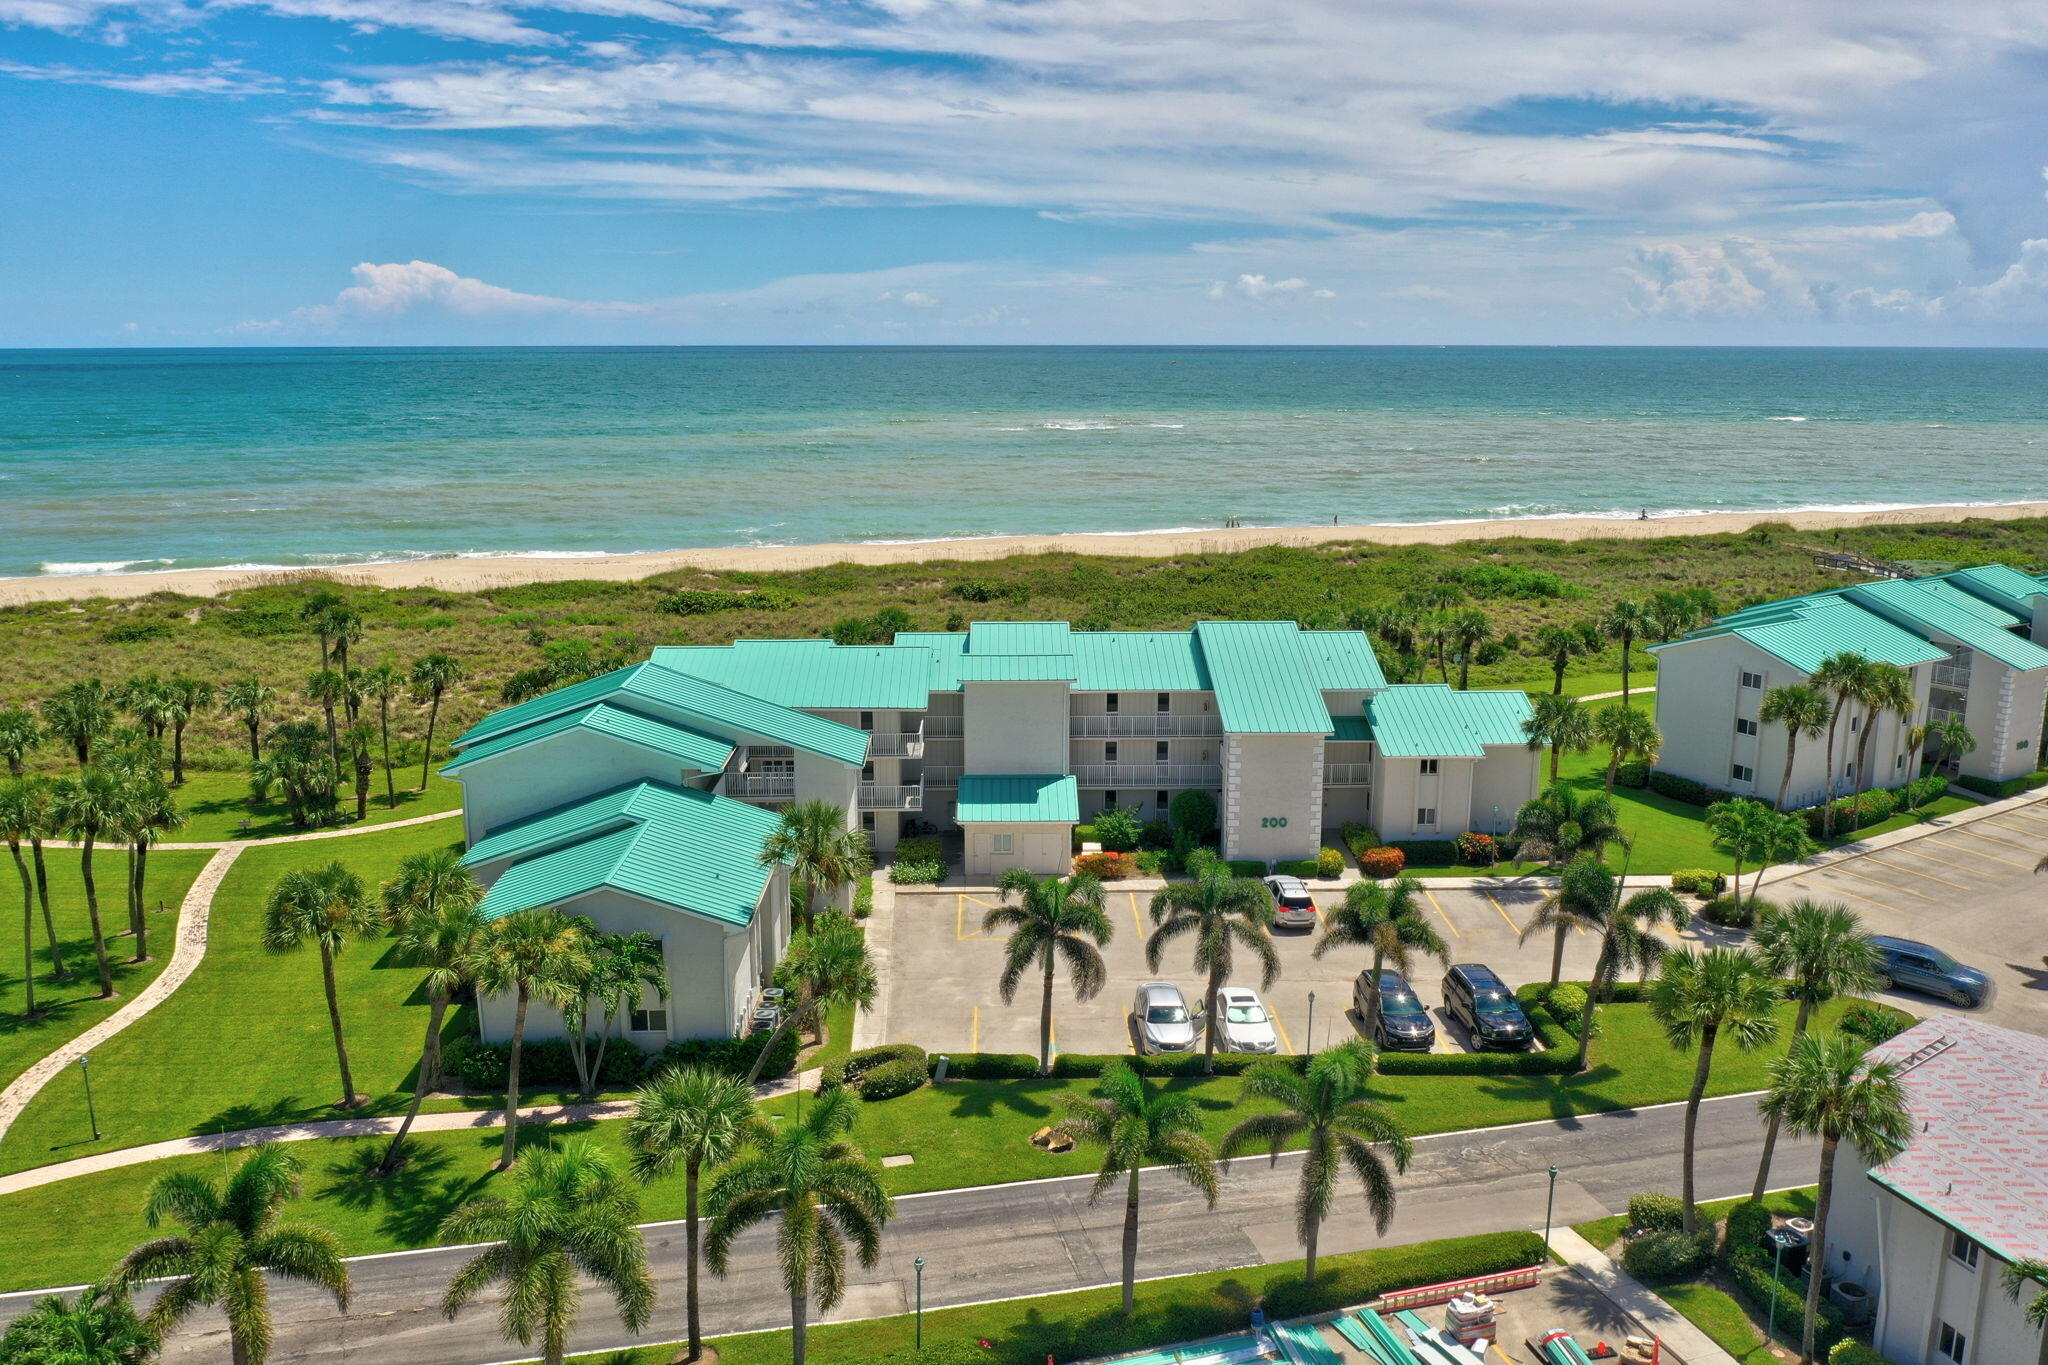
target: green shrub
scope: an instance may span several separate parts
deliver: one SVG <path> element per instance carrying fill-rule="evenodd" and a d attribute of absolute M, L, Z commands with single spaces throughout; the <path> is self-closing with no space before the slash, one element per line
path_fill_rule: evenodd
<path fill-rule="evenodd" d="M 900 857 L 890 865 L 889 880 L 893 885 L 911 885 L 936 884 L 942 881 L 946 870 L 943 863 L 936 861 L 905 862 Z"/>
<path fill-rule="evenodd" d="M 455 1039 L 444 1051 L 444 1068 L 461 1079 L 468 1088 L 479 1090 L 502 1090 L 509 1079 L 510 1043 L 487 1043 L 472 1037 Z M 545 1087 L 576 1086 L 576 1069 L 565 1039 L 528 1040 L 521 1049 L 521 1090 L 530 1086 Z M 607 1049 L 599 1079 L 602 1088 L 618 1089 L 636 1085 L 647 1074 L 650 1056 L 631 1044 L 615 1038 Z M 747 1054 L 747 1065 L 751 1065 L 752 1053 Z"/>
<path fill-rule="evenodd" d="M 1078 875 L 1086 875 L 1105 881 L 1132 877 L 1137 872 L 1136 855 L 1126 852 L 1113 852 L 1104 851 L 1083 854 L 1075 858 L 1072 871 Z"/>
<path fill-rule="evenodd" d="M 1648 788 L 1653 792 L 1684 803 L 1704 807 L 1737 795 L 1692 780 L 1658 770 L 1651 770 L 1647 780 Z"/>
<path fill-rule="evenodd" d="M 1405 868 L 1407 860 L 1404 851 L 1398 846 L 1369 847 L 1357 856 L 1363 875 L 1374 878 L 1385 878 L 1399 875 Z"/>
<path fill-rule="evenodd" d="M 1761 1203 L 1743 1202 L 1731 1210 L 1725 1222 L 1722 1252 L 1724 1259 L 1743 1247 L 1757 1248 L 1761 1246 L 1761 1238 L 1774 1227 L 1775 1219 L 1769 1208 Z"/>
<path fill-rule="evenodd" d="M 1617 765 L 1615 782 L 1617 786 L 1631 789 L 1643 789 L 1649 786 L 1651 778 L 1651 769 L 1646 761 L 1639 759 L 1631 759 Z"/>
<path fill-rule="evenodd" d="M 1323 846 L 1319 851 L 1316 861 L 1317 876 L 1321 879 L 1330 880 L 1341 878 L 1344 868 L 1344 854 L 1339 850 Z"/>
<path fill-rule="evenodd" d="M 1230 859 L 1225 864 L 1232 874 L 1239 877 L 1258 878 L 1267 875 L 1268 864 L 1261 860 L 1239 859 Z"/>
<path fill-rule="evenodd" d="M 1276 860 L 1272 865 L 1273 874 L 1292 876 L 1304 879 L 1311 879 L 1318 876 L 1318 863 L 1312 859 Z"/>
<path fill-rule="evenodd" d="M 1196 843 L 1202 842 L 1215 833 L 1217 827 L 1218 811 L 1215 797 L 1206 790 L 1193 789 L 1177 793 L 1169 803 L 1169 822 L 1175 835 L 1186 835 Z"/>
<path fill-rule="evenodd" d="M 1146 849 L 1132 855 L 1138 875 L 1157 877 L 1163 876 L 1169 871 L 1170 853 Z"/>
<path fill-rule="evenodd" d="M 1547 994 L 1543 1007 L 1557 1025 L 1573 1038 L 1577 1038 L 1587 999 L 1586 987 L 1570 982 L 1561 982 Z M 1597 1013 L 1593 1025 L 1595 1037 L 1599 1031 Z"/>
<path fill-rule="evenodd" d="M 1727 1260 L 1728 1275 L 1759 1314 L 1769 1315 L 1772 1299 L 1776 1300 L 1775 1321 L 1788 1340 L 1801 1340 L 1806 1328 L 1804 1289 L 1796 1279 L 1781 1281 L 1774 1278 L 1771 1255 L 1758 1246 L 1734 1246 Z M 1848 1334 L 1837 1315 L 1824 1298 L 1820 1304 L 1815 1330 L 1816 1350 L 1828 1352 Z"/>
<path fill-rule="evenodd" d="M 1361 856 L 1365 850 L 1380 846 L 1381 842 L 1376 830 L 1369 825 L 1359 822 L 1345 822 L 1341 829 L 1342 840 L 1356 858 Z"/>
<path fill-rule="evenodd" d="M 1509 598 L 1525 600 L 1545 600 L 1581 595 L 1579 591 L 1568 587 L 1558 575 L 1547 571 L 1529 569 L 1518 565 L 1480 563 L 1457 569 L 1451 576 L 1476 598 Z"/>
<path fill-rule="evenodd" d="M 1920 777 L 1906 784 L 1899 792 L 1901 809 L 1911 806 L 1916 808 L 1936 799 L 1947 792 L 1948 778 L 1944 775 L 1937 773 Z"/>
<path fill-rule="evenodd" d="M 1138 849 L 1142 833 L 1142 823 L 1134 811 L 1116 806 L 1108 806 L 1098 813 L 1093 820 L 1094 837 L 1106 852 L 1129 852 Z"/>
<path fill-rule="evenodd" d="M 931 836 L 909 836 L 899 839 L 894 857 L 899 861 L 930 862 L 944 862 L 941 839 Z"/>
<path fill-rule="evenodd" d="M 1882 822 L 1897 812 L 1899 805 L 1898 795 L 1889 789 L 1875 788 L 1859 795 L 1837 799 L 1827 807 L 1817 806 L 1807 808 L 1800 812 L 1811 834 L 1818 838 L 1823 828 L 1827 810 L 1832 809 L 1834 830 L 1837 834 L 1849 832 Z"/>
<path fill-rule="evenodd" d="M 1493 836 L 1479 831 L 1467 831 L 1457 836 L 1454 842 L 1456 861 L 1462 865 L 1481 867 L 1491 867 L 1499 860 L 1499 851 Z"/>
<path fill-rule="evenodd" d="M 1404 1053 L 1381 1053 L 1376 1067 L 1380 1074 L 1434 1076 L 1465 1075 L 1497 1075 L 1520 1076 L 1570 1074 L 1576 1059 L 1574 1049 L 1554 1049 L 1544 1052 L 1490 1052 L 1466 1054 Z"/>
<path fill-rule="evenodd" d="M 927 1056 L 923 1048 L 910 1044 L 889 1044 L 853 1052 L 840 1061 L 828 1064 L 821 1070 L 820 1089 L 829 1089 L 857 1081 L 869 1072 L 891 1063 L 910 1062 L 922 1068 L 927 1064 Z"/>
<path fill-rule="evenodd" d="M 1459 848 L 1455 840 L 1395 840 L 1391 845 L 1401 851 L 1407 864 L 1423 866 L 1441 866 L 1457 864 L 1460 860 Z"/>
<path fill-rule="evenodd" d="M 1067 1078 L 1098 1078 L 1109 1065 L 1123 1062 L 1141 1075 L 1161 1078 L 1198 1077 L 1204 1074 L 1204 1057 L 1198 1051 L 1188 1054 L 1154 1055 L 1121 1055 L 1062 1053 L 1054 1058 L 1053 1076 Z M 1260 1063 L 1276 1061 L 1274 1057 L 1220 1052 L 1214 1057 L 1214 1074 L 1222 1076 L 1240 1075 Z M 1299 1070 L 1306 1066 L 1306 1057 L 1276 1059 Z"/>
<path fill-rule="evenodd" d="M 1653 1231 L 1628 1239 L 1623 1256 L 1623 1264 L 1634 1277 L 1650 1283 L 1665 1283 L 1693 1279 L 1711 1262 L 1715 1234 L 1709 1227 L 1689 1235 L 1678 1228 Z"/>
<path fill-rule="evenodd" d="M 1838 1021 L 1839 1031 L 1861 1039 L 1871 1046 L 1888 1040 L 1913 1025 L 1913 1017 L 1889 1005 L 1865 1002 L 1851 1006 Z"/>
<path fill-rule="evenodd" d="M 872 916 L 874 887 L 871 878 L 864 876 L 856 879 L 853 902 L 853 917 L 857 920 L 864 920 Z"/>
<path fill-rule="evenodd" d="M 1038 1073 L 1038 1058 L 1029 1054 L 966 1053 L 946 1055 L 948 1079 L 979 1080 L 1017 1080 L 1035 1078 Z M 930 1059 L 930 1070 L 936 1075 L 938 1056 Z"/>
<path fill-rule="evenodd" d="M 1829 1365 L 1895 1365 L 1892 1361 L 1870 1346 L 1852 1338 L 1846 1338 L 1836 1344 L 1826 1358 Z"/>
<path fill-rule="evenodd" d="M 159 618 L 147 618 L 124 621 L 109 628 L 100 637 L 106 643 L 138 643 L 167 638 L 173 633 L 173 626 L 169 621 Z"/>
<path fill-rule="evenodd" d="M 907 1059 L 887 1062 L 863 1073 L 857 1081 L 850 1082 L 863 1101 L 877 1102 L 902 1096 L 920 1088 L 927 1082 L 928 1074 L 921 1058 L 915 1061 Z"/>
<path fill-rule="evenodd" d="M 1627 1208 L 1629 1225 L 1638 1231 L 1647 1232 L 1676 1230 L 1682 1227 L 1684 1205 L 1679 1197 L 1663 1193 L 1645 1192 L 1631 1196 Z"/>
<path fill-rule="evenodd" d="M 1699 916 L 1709 922 L 1722 927 L 1748 929 L 1755 924 L 1756 914 L 1740 895 L 1732 893 L 1715 897 L 1699 909 Z"/>
<path fill-rule="evenodd" d="M 1692 894 L 1707 899 L 1719 896 L 1728 884 L 1726 875 L 1718 871 L 1707 869 L 1681 869 L 1671 873 L 1671 890 L 1683 894 Z"/>
<path fill-rule="evenodd" d="M 1150 820 L 1143 823 L 1140 830 L 1139 848 L 1148 851 L 1163 851 L 1172 847 L 1173 839 L 1172 831 L 1168 822 L 1161 820 Z"/>
<path fill-rule="evenodd" d="M 1976 793 L 2000 799 L 2013 796 L 2048 784 L 2048 770 L 2043 770 L 1999 782 L 1973 776 L 1961 776 L 1956 779 L 1956 784 Z"/>

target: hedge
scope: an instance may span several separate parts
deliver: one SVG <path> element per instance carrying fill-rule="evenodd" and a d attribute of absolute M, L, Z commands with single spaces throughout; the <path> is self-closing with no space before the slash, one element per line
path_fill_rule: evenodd
<path fill-rule="evenodd" d="M 1134 1055 L 1060 1053 L 1054 1060 L 1053 1076 L 1060 1078 L 1097 1078 L 1112 1064 L 1122 1063 L 1144 1076 L 1167 1078 L 1201 1077 L 1204 1073 L 1204 1059 L 1200 1050 L 1185 1054 L 1148 1054 Z M 1280 1058 L 1265 1055 L 1218 1052 L 1214 1058 L 1214 1074 L 1221 1076 L 1241 1075 L 1258 1064 L 1277 1060 L 1301 1069 L 1306 1065 L 1306 1057 Z"/>
<path fill-rule="evenodd" d="M 1655 1192 L 1643 1192 L 1630 1197 L 1627 1208 L 1630 1227 L 1644 1231 L 1666 1231 L 1682 1228 L 1684 1202 L 1677 1196 Z"/>
<path fill-rule="evenodd" d="M 1261 860 L 1239 859 L 1224 860 L 1227 867 L 1234 876 L 1245 878 L 1260 878 L 1267 875 L 1268 864 Z"/>
<path fill-rule="evenodd" d="M 1833 825 L 1836 832 L 1848 832 L 1882 822 L 1896 813 L 1899 807 L 1899 796 L 1886 788 L 1874 788 L 1854 796 L 1840 798 L 1826 806 L 1809 807 L 1800 812 L 1811 835 L 1820 836 L 1828 809 L 1833 811 Z"/>
<path fill-rule="evenodd" d="M 1728 1275 L 1758 1312 L 1768 1315 L 1773 1296 L 1777 1303 L 1775 1319 L 1789 1340 L 1802 1340 L 1805 1329 L 1805 1287 L 1795 1278 L 1782 1282 L 1773 1276 L 1771 1256 L 1758 1246 L 1736 1247 L 1727 1258 Z M 1823 1297 L 1819 1305 L 1815 1334 L 1815 1346 L 1818 1351 L 1828 1352 L 1848 1335 L 1838 1315 Z"/>
<path fill-rule="evenodd" d="M 1639 759 L 1630 759 L 1618 765 L 1616 772 L 1616 786 L 1634 789 L 1643 789 L 1649 785 L 1651 778 L 1651 769 L 1646 761 Z"/>
<path fill-rule="evenodd" d="M 1728 880 L 1727 875 L 1712 869 L 1681 869 L 1671 873 L 1671 888 L 1674 892 L 1712 898 L 1720 895 L 1725 888 Z"/>
<path fill-rule="evenodd" d="M 1297 859 L 1276 861 L 1272 866 L 1275 874 L 1290 875 L 1305 879 L 1338 880 L 1343 874 L 1343 854 L 1337 849 L 1323 848 L 1315 859 Z"/>
<path fill-rule="evenodd" d="M 1710 1226 L 1690 1234 L 1676 1228 L 1665 1228 L 1647 1232 L 1628 1240 L 1622 1257 L 1625 1268 L 1638 1279 L 1655 1283 L 1691 1280 L 1711 1262 L 1716 1234 Z"/>
<path fill-rule="evenodd" d="M 890 866 L 889 879 L 893 885 L 937 884 L 943 880 L 945 873 L 945 864 L 939 861 L 906 861 L 899 856 Z"/>
<path fill-rule="evenodd" d="M 622 1089 L 637 1085 L 647 1077 L 674 1065 L 699 1065 L 744 1077 L 765 1040 L 760 1034 L 729 1039 L 717 1038 L 672 1042 L 658 1052 L 646 1053 L 630 1042 L 615 1037 L 607 1048 L 599 1083 L 606 1089 Z M 510 1042 L 493 1043 L 463 1036 L 447 1044 L 442 1060 L 448 1073 L 460 1079 L 468 1090 L 501 1091 L 509 1080 Z M 529 1040 L 522 1045 L 521 1086 L 572 1086 L 578 1083 L 566 1040 Z M 801 1045 L 797 1029 L 783 1032 L 763 1069 L 763 1076 L 776 1077 L 790 1073 Z"/>
<path fill-rule="evenodd" d="M 927 1057 L 924 1049 L 912 1044 L 888 1044 L 853 1052 L 839 1061 L 828 1064 L 822 1068 L 819 1088 L 823 1090 L 837 1087 L 859 1079 L 867 1073 L 886 1064 L 903 1061 L 915 1062 L 920 1068 L 926 1065 Z"/>
<path fill-rule="evenodd" d="M 1341 838 L 1356 858 L 1360 857 L 1366 850 L 1380 845 L 1380 840 L 1375 828 L 1361 822 L 1345 822 L 1341 828 Z"/>
<path fill-rule="evenodd" d="M 1865 1343 L 1849 1338 L 1837 1343 L 1833 1350 L 1827 1357 L 1829 1365 L 1895 1365 L 1892 1361 Z"/>
<path fill-rule="evenodd" d="M 1103 851 L 1083 854 L 1075 858 L 1072 869 L 1075 874 L 1091 876 L 1101 880 L 1113 880 L 1133 877 L 1137 871 L 1136 858 L 1131 852 Z"/>
<path fill-rule="evenodd" d="M 1038 1058 L 1028 1054 L 966 1053 L 962 1054 L 944 1054 L 948 1079 L 981 1080 L 1011 1080 L 1036 1078 L 1038 1071 Z M 933 1055 L 929 1062 L 930 1071 L 936 1076 L 940 1055 Z"/>
<path fill-rule="evenodd" d="M 2001 782 L 1973 776 L 1961 776 L 1956 779 L 1956 784 L 1974 792 L 1995 798 L 2010 797 L 2048 784 L 2048 768 Z"/>
<path fill-rule="evenodd" d="M 1357 856 L 1363 874 L 1368 877 L 1381 878 L 1396 876 L 1406 868 L 1407 857 L 1400 847 L 1392 846 L 1369 847 Z"/>
<path fill-rule="evenodd" d="M 1737 794 L 1710 787 L 1705 784 L 1659 770 L 1651 770 L 1647 780 L 1648 788 L 1655 793 L 1685 803 L 1704 807 L 1725 799 L 1733 799 Z"/>
<path fill-rule="evenodd" d="M 1405 864 L 1415 864 L 1427 866 L 1453 865 L 1460 861 L 1458 844 L 1453 840 L 1396 840 L 1390 845 L 1403 854 Z"/>
<path fill-rule="evenodd" d="M 899 839 L 894 855 L 898 861 L 923 862 L 944 862 L 944 855 L 941 840 L 932 836 L 910 836 Z"/>
<path fill-rule="evenodd" d="M 872 916 L 874 887 L 871 878 L 862 875 L 855 883 L 853 902 L 853 919 L 864 920 Z"/>
<path fill-rule="evenodd" d="M 1548 992 L 1543 1004 L 1544 1010 L 1559 1027 L 1574 1039 L 1578 1038 L 1580 1025 L 1587 999 L 1587 988 L 1572 982 L 1561 982 Z M 1597 1013 L 1593 1025 L 1595 1037 L 1599 1035 Z"/>
<path fill-rule="evenodd" d="M 877 1102 L 905 1095 L 922 1087 L 928 1080 L 922 1054 L 918 1058 L 889 1061 L 866 1071 L 852 1085 L 863 1101 Z"/>

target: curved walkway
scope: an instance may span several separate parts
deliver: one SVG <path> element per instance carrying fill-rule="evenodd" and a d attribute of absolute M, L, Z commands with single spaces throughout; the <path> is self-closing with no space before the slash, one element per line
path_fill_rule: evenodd
<path fill-rule="evenodd" d="M 57 1048 L 28 1068 L 0 1093 L 0 1141 L 37 1093 L 73 1062 L 147 1015 L 188 979 L 205 954 L 212 901 L 230 867 L 243 851 L 253 847 L 339 838 L 380 832 L 459 816 L 460 808 L 386 823 L 262 839 L 158 844 L 162 850 L 212 850 L 214 855 L 197 875 L 182 902 L 172 957 L 157 978 L 115 1012 Z M 44 847 L 72 847 L 76 845 L 50 841 Z"/>

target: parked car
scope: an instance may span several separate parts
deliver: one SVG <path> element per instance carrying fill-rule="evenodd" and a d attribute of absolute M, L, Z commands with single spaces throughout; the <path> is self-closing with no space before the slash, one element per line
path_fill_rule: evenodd
<path fill-rule="evenodd" d="M 1217 1050 L 1243 1053 L 1278 1054 L 1278 1038 L 1271 1016 L 1256 992 L 1248 987 L 1227 986 L 1218 991 L 1216 1013 L 1213 1018 L 1206 1016 L 1198 1004 L 1196 1013 L 1204 1026 L 1215 1029 Z"/>
<path fill-rule="evenodd" d="M 1153 981 L 1138 985 L 1131 1014 L 1136 1026 L 1139 1051 L 1146 1053 L 1182 1053 L 1192 1051 L 1197 1034 L 1185 998 L 1178 987 L 1169 982 Z"/>
<path fill-rule="evenodd" d="M 1397 971 L 1385 969 L 1380 972 L 1380 1014 L 1372 1039 L 1381 1049 L 1427 1051 L 1434 1047 L 1435 1033 L 1433 1019 L 1404 977 Z M 1353 1007 L 1361 1021 L 1369 1015 L 1371 1002 L 1371 971 L 1360 972 L 1354 983 Z"/>
<path fill-rule="evenodd" d="M 1897 987 L 1943 998 L 1959 1008 L 1974 1008 L 1989 991 L 1989 977 L 1982 971 L 1963 965 L 1941 950 L 1926 943 L 1888 936 L 1874 935 L 1868 939 L 1878 956 L 1877 973 L 1881 988 Z"/>
<path fill-rule="evenodd" d="M 1273 900 L 1272 925 L 1277 928 L 1313 928 L 1318 922 L 1316 907 L 1311 895 L 1300 878 L 1289 875 L 1272 875 L 1264 878 L 1263 882 Z"/>
<path fill-rule="evenodd" d="M 1442 980 L 1446 1009 L 1468 1029 L 1475 1047 L 1527 1048 L 1534 1040 L 1534 1028 L 1503 980 L 1488 967 L 1480 964 L 1454 964 Z"/>

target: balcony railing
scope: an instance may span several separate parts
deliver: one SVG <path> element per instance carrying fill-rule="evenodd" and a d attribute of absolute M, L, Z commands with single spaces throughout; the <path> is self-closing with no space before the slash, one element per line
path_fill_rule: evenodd
<path fill-rule="evenodd" d="M 1933 685 L 1967 692 L 1971 679 L 1971 665 L 1967 663 L 1949 663 L 1936 663 L 1932 668 L 1931 679 Z"/>
<path fill-rule="evenodd" d="M 862 783 L 859 788 L 858 803 L 861 810 L 921 810 L 923 805 L 923 787 L 919 785 L 899 785 Z"/>
<path fill-rule="evenodd" d="M 1093 788 L 1215 788 L 1221 785 L 1221 766 L 1215 764 L 1133 763 L 1077 765 L 1074 770 L 1079 786 Z"/>
<path fill-rule="evenodd" d="M 928 738 L 961 738 L 964 733 L 964 717 L 949 715 L 927 715 L 922 722 L 921 731 Z"/>
<path fill-rule="evenodd" d="M 760 775 L 740 773 L 727 777 L 726 794 L 739 799 L 793 799 L 795 795 L 795 779 L 793 775 Z"/>
<path fill-rule="evenodd" d="M 1324 786 L 1329 787 L 1369 787 L 1371 783 L 1371 765 L 1363 763 L 1328 763 L 1324 771 Z"/>
<path fill-rule="evenodd" d="M 956 787 L 964 771 L 961 765 L 938 765 L 927 762 L 921 769 L 923 784 L 926 788 L 943 787 Z"/>
<path fill-rule="evenodd" d="M 922 756 L 924 751 L 924 732 L 921 726 L 917 731 L 903 732 L 871 732 L 870 737 L 869 753 L 871 758 L 917 758 Z"/>
<path fill-rule="evenodd" d="M 1220 716 L 1136 712 L 1128 714 L 1108 715 L 1104 714 L 1074 715 L 1070 718 L 1070 735 L 1077 738 L 1141 736 L 1220 736 L 1223 732 Z"/>

